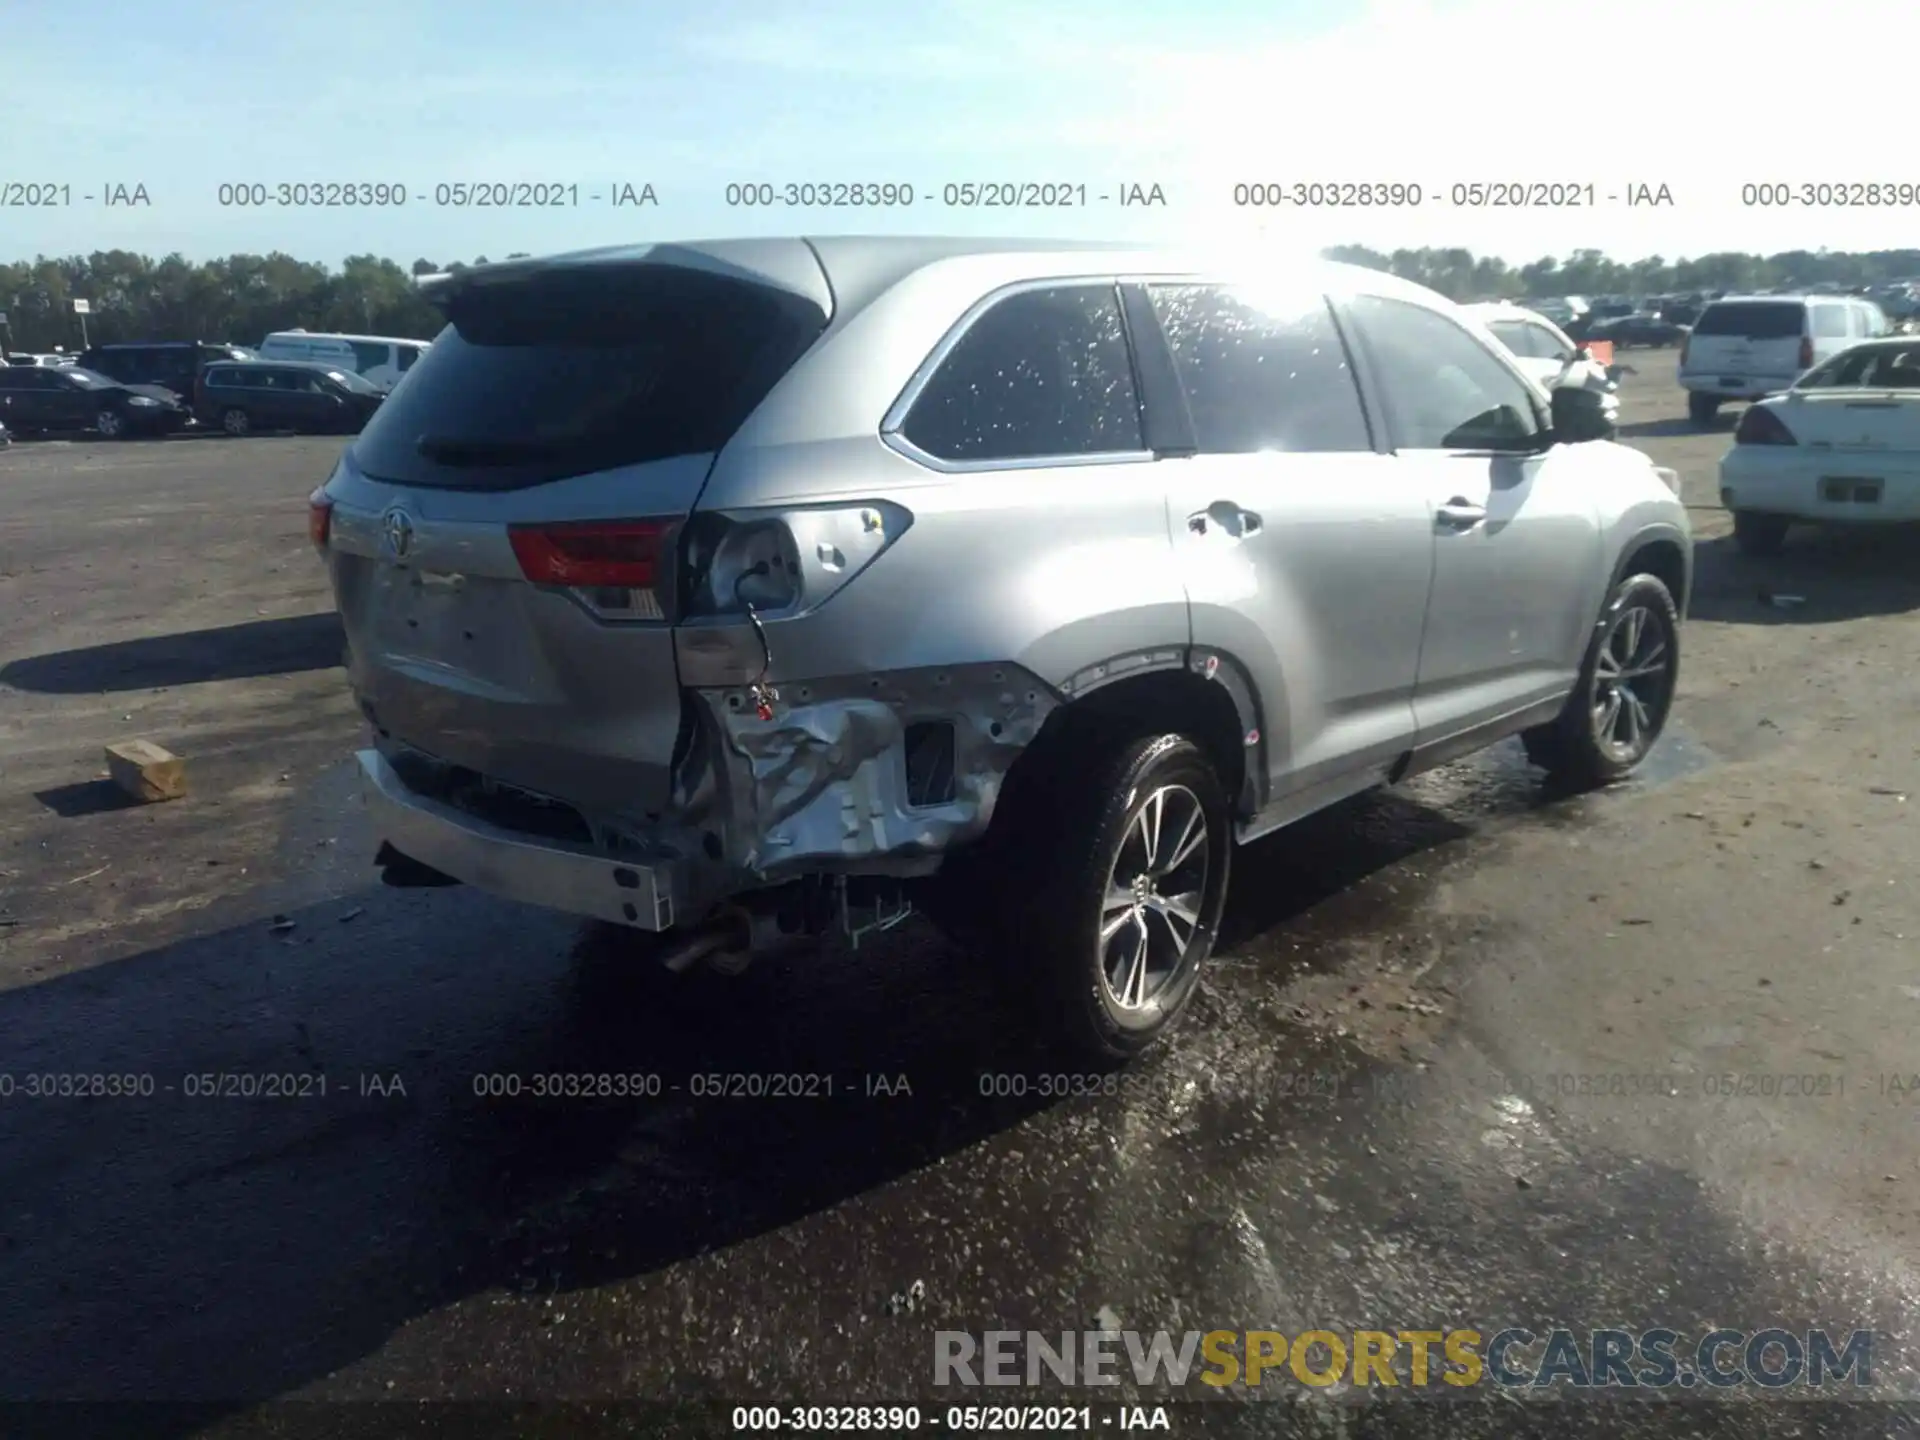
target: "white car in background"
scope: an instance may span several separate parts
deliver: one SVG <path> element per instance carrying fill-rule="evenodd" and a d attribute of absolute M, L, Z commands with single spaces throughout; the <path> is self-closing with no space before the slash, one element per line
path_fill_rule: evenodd
<path fill-rule="evenodd" d="M 1543 314 L 1508 302 L 1469 304 L 1462 309 L 1484 325 L 1515 358 L 1524 372 L 1550 394 L 1554 388 L 1566 387 L 1593 390 L 1605 396 L 1604 408 L 1610 420 L 1618 424 L 1618 386 L 1606 367 Z"/>
<path fill-rule="evenodd" d="M 1721 503 L 1733 514 L 1736 544 L 1750 554 L 1776 554 L 1793 522 L 1890 523 L 1920 520 L 1920 337 L 1902 336 L 1856 344 L 1804 374 L 1783 393 L 1759 400 L 1744 411 L 1720 468 Z"/>

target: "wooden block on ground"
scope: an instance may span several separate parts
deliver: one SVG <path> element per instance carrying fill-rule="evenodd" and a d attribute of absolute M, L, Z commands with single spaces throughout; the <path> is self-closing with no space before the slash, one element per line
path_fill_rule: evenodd
<path fill-rule="evenodd" d="M 165 749 L 146 740 L 137 739 L 106 746 L 105 757 L 111 778 L 118 787 L 132 797 L 143 802 L 163 801 L 183 797 L 186 793 L 185 761 Z"/>

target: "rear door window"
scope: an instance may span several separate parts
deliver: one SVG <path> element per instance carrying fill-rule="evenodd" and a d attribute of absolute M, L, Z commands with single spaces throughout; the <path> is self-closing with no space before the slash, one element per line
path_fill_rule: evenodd
<path fill-rule="evenodd" d="M 450 323 L 354 444 L 355 461 L 372 477 L 412 486 L 502 490 L 667 458 L 717 452 L 826 327 L 818 306 L 770 287 L 671 265 L 636 265 L 592 272 L 567 271 L 451 294 L 446 302 Z"/>
<path fill-rule="evenodd" d="M 1692 332 L 1696 337 L 1726 337 L 1753 340 L 1797 339 L 1802 335 L 1806 320 L 1805 306 L 1792 302 L 1751 301 L 1747 302 L 1715 303 L 1706 308 Z"/>
<path fill-rule="evenodd" d="M 1174 355 L 1201 453 L 1242 454 L 1266 451 L 1335 452 L 1372 450 L 1372 439 L 1345 346 L 1324 297 L 1305 294 L 1295 301 L 1260 302 L 1231 288 L 1195 285 L 1152 285 L 1147 292 Z"/>
<path fill-rule="evenodd" d="M 930 456 L 952 462 L 989 462 L 1138 452 L 1145 447 L 1125 323 L 1115 285 L 1063 284 L 1019 292 L 995 303 L 971 323 L 914 400 L 900 430 L 905 439 Z M 437 342 L 421 368 L 432 363 L 440 347 Z"/>
<path fill-rule="evenodd" d="M 1546 420 L 1530 386 L 1478 338 L 1440 312 L 1413 303 L 1376 296 L 1360 296 L 1351 301 L 1388 413 L 1394 444 L 1398 449 L 1522 451 L 1536 448 L 1542 436 Z"/>

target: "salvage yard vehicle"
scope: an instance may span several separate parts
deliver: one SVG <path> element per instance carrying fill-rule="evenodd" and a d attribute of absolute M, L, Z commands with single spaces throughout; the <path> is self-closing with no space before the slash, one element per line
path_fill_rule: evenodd
<path fill-rule="evenodd" d="M 259 348 L 259 358 L 317 363 L 357 374 L 382 391 L 390 391 L 428 349 L 429 342 L 400 338 L 311 332 L 299 329 L 266 335 Z"/>
<path fill-rule="evenodd" d="M 1920 341 L 1909 335 L 1855 345 L 1806 374 L 1782 395 L 1761 400 L 1744 412 L 1720 468 L 1721 503 L 1733 514 L 1735 543 L 1745 552 L 1766 555 L 1780 551 L 1793 523 L 1896 523 L 1920 520 Z"/>
<path fill-rule="evenodd" d="M 384 400 L 384 392 L 357 374 L 318 364 L 256 360 L 210 365 L 201 375 L 195 407 L 198 420 L 237 436 L 271 429 L 311 433 L 356 433 Z"/>
<path fill-rule="evenodd" d="M 165 341 L 99 345 L 84 351 L 76 365 L 127 385 L 164 387 L 191 404 L 198 376 L 208 363 L 249 358 L 247 350 L 230 344 L 199 341 Z"/>
<path fill-rule="evenodd" d="M 1322 263 L 1214 266 L 1193 255 L 1101 245 L 922 238 L 786 238 L 608 248 L 451 274 L 428 289 L 450 324 L 310 498 L 310 525 L 348 634 L 348 674 L 371 733 L 358 759 L 385 878 L 398 885 L 456 883 L 649 933 L 666 969 L 719 965 L 837 929 L 854 943 L 919 909 L 1040 1001 L 1060 1040 L 1099 1063 L 1137 1054 L 1186 1010 L 1217 936 L 1234 848 L 1335 802 L 1519 734 L 1535 762 L 1582 784 L 1630 773 L 1661 734 L 1674 693 L 1693 554 L 1685 509 L 1644 454 L 1610 443 L 1594 391 L 1540 392 L 1483 330 L 1437 294 L 1382 273 Z"/>
<path fill-rule="evenodd" d="M 1577 344 L 1545 315 L 1506 301 L 1463 306 L 1467 314 L 1485 324 L 1490 334 L 1508 350 L 1522 371 L 1548 392 L 1563 385 L 1592 389 L 1602 395 L 1602 408 L 1617 429 L 1619 409 L 1618 384 L 1610 374 L 1607 366 L 1593 357 L 1592 352 Z"/>
<path fill-rule="evenodd" d="M 1802 374 L 1861 340 L 1885 335 L 1890 327 L 1878 305 L 1841 296 L 1767 296 L 1733 296 L 1707 304 L 1683 344 L 1678 363 L 1678 382 L 1688 393 L 1689 418 L 1696 424 L 1708 425 L 1726 400 L 1753 401 L 1785 390 Z"/>
<path fill-rule="evenodd" d="M 78 367 L 8 367 L 0 368 L 0 415 L 16 434 L 93 430 L 107 439 L 170 433 L 186 427 L 191 417 L 174 393 L 162 386 L 122 384 L 106 376 Z"/>

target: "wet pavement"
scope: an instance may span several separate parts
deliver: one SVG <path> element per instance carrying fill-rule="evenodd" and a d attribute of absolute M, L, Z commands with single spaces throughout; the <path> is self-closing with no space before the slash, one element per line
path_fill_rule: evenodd
<path fill-rule="evenodd" d="M 1920 1144 L 1902 1087 L 1919 987 L 1911 793 L 1920 794 L 1913 706 L 1913 571 L 1795 559 L 1824 619 L 1781 627 L 1734 612 L 1749 572 L 1704 542 L 1705 595 L 1676 726 L 1641 778 L 1598 796 L 1552 795 L 1510 745 L 1304 822 L 1239 854 L 1222 950 L 1179 1042 L 1114 1078 L 1067 1073 L 1028 1037 L 1025 1003 L 917 923 L 861 947 L 672 980 L 645 968 L 622 936 L 463 890 L 381 889 L 345 755 L 352 723 L 326 699 L 328 631 L 274 600 L 261 664 L 203 681 L 186 662 L 100 698 L 85 651 L 153 631 L 199 632 L 218 596 L 171 600 L 177 619 L 44 643 L 0 619 L 0 723 L 33 740 L 0 765 L 0 915 L 25 921 L 0 933 L 0 1292 L 0 1398 L 200 1402 L 204 1411 L 135 1411 L 133 1434 L 290 1433 L 271 1401 L 380 1402 L 324 1412 L 320 1433 L 453 1433 L 474 1411 L 388 1409 L 394 1401 L 576 1402 L 547 1433 L 582 1433 L 621 1401 L 686 1402 L 693 1410 L 625 1413 L 631 1433 L 720 1432 L 736 1403 L 952 1404 L 930 1381 L 937 1330 L 1599 1328 L 1875 1330 L 1873 1404 L 1850 1411 L 1748 1389 L 1701 1404 L 1610 1407 L 1505 1394 L 1451 1403 L 1284 1386 L 1285 1404 L 1249 1405 L 1243 1389 L 1173 1413 L 1175 1434 L 1904 1434 Z M 180 716 L 226 696 L 204 720 L 207 798 L 143 812 L 28 800 L 91 782 L 94 715 Z M 28 1076 L 120 1077 L 115 1096 L 32 1098 Z M 1783 1096 L 1776 1077 L 1819 1074 L 1849 1088 Z M 293 509 L 266 551 L 295 566 L 299 517 Z M 24 534 L 0 473 L 0 546 Z M 50 1413 L 0 1409 L 0 1436 Z M 170 889 L 200 888 L 191 910 L 159 909 Z M 547 1076 L 600 1093 L 535 1096 Z M 47 717 L 66 715 L 69 760 Z"/>

